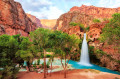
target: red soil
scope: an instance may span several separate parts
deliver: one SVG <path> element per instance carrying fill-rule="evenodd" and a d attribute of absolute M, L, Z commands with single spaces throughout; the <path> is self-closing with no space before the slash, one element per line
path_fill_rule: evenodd
<path fill-rule="evenodd" d="M 120 79 L 120 75 L 113 74 L 101 72 L 99 73 L 93 72 L 89 72 L 89 70 L 85 69 L 80 69 L 78 70 L 71 70 L 67 71 L 67 78 L 65 79 L 114 79 Z M 44 73 L 29 72 L 21 72 L 19 73 L 18 73 L 17 77 L 18 75 L 18 79 L 44 79 Z M 66 78 L 64 78 L 64 74 L 62 70 L 61 72 L 56 72 L 52 73 L 52 76 L 49 75 L 51 74 L 48 74 L 46 79 L 64 79 Z"/>

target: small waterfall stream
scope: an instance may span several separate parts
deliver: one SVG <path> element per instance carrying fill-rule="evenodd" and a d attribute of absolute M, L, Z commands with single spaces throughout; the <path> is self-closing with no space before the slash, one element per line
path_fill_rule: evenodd
<path fill-rule="evenodd" d="M 84 33 L 84 39 L 83 39 L 81 52 L 80 60 L 79 64 L 89 66 L 91 66 L 89 57 L 88 48 L 87 42 L 86 39 L 86 33 Z"/>

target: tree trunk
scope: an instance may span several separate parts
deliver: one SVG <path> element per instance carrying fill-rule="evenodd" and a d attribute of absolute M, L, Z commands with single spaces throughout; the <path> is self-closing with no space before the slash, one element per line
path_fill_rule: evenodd
<path fill-rule="evenodd" d="M 47 69 L 47 76 L 48 74 L 48 67 Z"/>
<path fill-rule="evenodd" d="M 51 77 L 52 69 L 52 61 L 51 63 L 51 68 L 50 75 Z"/>
<path fill-rule="evenodd" d="M 66 78 L 66 66 L 64 69 L 64 78 Z"/>
<path fill-rule="evenodd" d="M 46 51 L 44 49 L 44 78 L 46 78 Z"/>
<path fill-rule="evenodd" d="M 27 65 L 29 73 L 30 71 L 30 64 L 28 60 Z"/>
<path fill-rule="evenodd" d="M 66 78 L 66 55 L 65 57 L 65 62 L 64 73 L 64 78 Z"/>

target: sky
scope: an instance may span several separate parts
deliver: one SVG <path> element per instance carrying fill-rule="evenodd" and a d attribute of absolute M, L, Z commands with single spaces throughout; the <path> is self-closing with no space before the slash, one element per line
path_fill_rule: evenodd
<path fill-rule="evenodd" d="M 82 4 L 85 5 L 89 6 L 92 5 L 98 7 L 114 8 L 120 7 L 120 0 L 16 0 L 14 1 L 20 2 L 25 12 L 33 15 L 40 19 L 55 19 L 59 18 L 59 16 L 69 11 L 71 7 L 72 8 L 74 6 L 78 6 L 79 8 Z"/>

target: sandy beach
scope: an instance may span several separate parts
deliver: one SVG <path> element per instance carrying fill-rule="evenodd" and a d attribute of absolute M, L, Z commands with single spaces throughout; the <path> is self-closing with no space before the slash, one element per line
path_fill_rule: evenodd
<path fill-rule="evenodd" d="M 74 70 L 68 70 L 67 73 L 67 78 L 66 79 L 115 79 L 120 79 L 120 75 L 114 74 L 104 72 L 96 71 L 98 70 L 86 69 L 76 69 Z M 17 76 L 18 79 L 44 79 L 43 74 L 44 73 L 30 72 L 19 72 Z M 53 72 L 51 77 L 50 74 L 48 74 L 46 79 L 64 79 L 64 72 L 63 71 L 59 71 L 57 72 Z"/>

